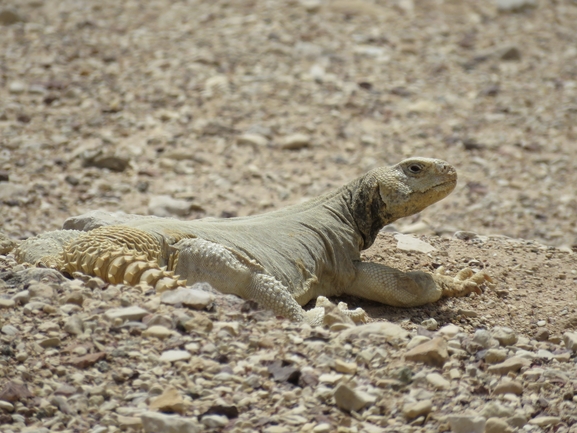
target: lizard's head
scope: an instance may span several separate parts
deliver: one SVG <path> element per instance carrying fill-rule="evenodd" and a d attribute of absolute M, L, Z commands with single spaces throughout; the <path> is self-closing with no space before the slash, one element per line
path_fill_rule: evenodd
<path fill-rule="evenodd" d="M 360 184 L 356 192 L 353 207 L 353 211 L 355 219 L 364 239 L 364 248 L 368 248 L 373 242 L 380 229 L 385 225 L 391 223 L 399 218 L 412 215 L 447 196 L 455 188 L 457 181 L 457 174 L 455 168 L 445 161 L 434 159 L 414 157 L 403 161 L 393 166 L 373 169 L 360 179 Z"/>

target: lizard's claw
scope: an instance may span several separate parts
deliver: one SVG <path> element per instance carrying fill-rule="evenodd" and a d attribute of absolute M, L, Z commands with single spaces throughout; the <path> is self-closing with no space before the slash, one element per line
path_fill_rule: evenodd
<path fill-rule="evenodd" d="M 473 292 L 480 294 L 482 293 L 481 286 L 486 285 L 489 287 L 493 286 L 494 281 L 485 271 L 475 272 L 470 268 L 463 269 L 457 273 L 455 277 L 446 276 L 444 267 L 439 267 L 433 276 L 433 278 L 438 286 L 441 288 L 443 297 L 460 297 L 465 296 Z"/>

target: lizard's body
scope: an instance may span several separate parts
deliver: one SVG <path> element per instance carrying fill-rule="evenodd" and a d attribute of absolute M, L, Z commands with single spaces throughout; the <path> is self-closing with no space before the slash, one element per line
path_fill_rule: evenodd
<path fill-rule="evenodd" d="M 411 215 L 448 195 L 457 183 L 456 170 L 444 161 L 413 157 L 394 166 L 375 169 L 340 188 L 310 201 L 261 215 L 227 219 L 208 219 L 188 221 L 149 217 L 120 216 L 111 219 L 113 224 L 87 232 L 69 233 L 53 232 L 24 243 L 15 252 L 20 261 L 47 262 L 71 273 L 78 270 L 101 277 L 110 282 L 137 283 L 141 281 L 152 282 L 160 290 L 171 288 L 181 283 L 164 271 L 149 271 L 164 265 L 188 282 L 207 281 L 218 290 L 255 300 L 279 314 L 294 319 L 317 323 L 323 312 L 318 309 L 305 313 L 300 306 L 319 296 L 350 294 L 397 306 L 413 306 L 435 301 L 442 296 L 458 296 L 474 291 L 487 277 L 483 274 L 462 273 L 455 279 L 417 271 L 405 273 L 381 264 L 360 262 L 360 251 L 371 246 L 382 227 L 401 217 Z M 61 246 L 54 246 L 55 238 L 66 237 Z M 53 250 L 47 258 L 46 249 Z"/>

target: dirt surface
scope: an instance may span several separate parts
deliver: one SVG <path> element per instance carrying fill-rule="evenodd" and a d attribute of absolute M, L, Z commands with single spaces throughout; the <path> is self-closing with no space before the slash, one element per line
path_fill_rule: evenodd
<path fill-rule="evenodd" d="M 382 233 L 365 257 L 407 270 L 445 267 L 450 275 L 467 266 L 483 269 L 495 278 L 496 287 L 477 297 L 446 300 L 426 307 L 402 310 L 347 298 L 348 304 L 362 306 L 373 319 L 388 319 L 414 332 L 423 320 L 433 317 L 442 325 L 457 324 L 465 334 L 502 325 L 531 340 L 547 328 L 552 346 L 559 344 L 565 331 L 575 331 L 577 264 L 572 250 L 577 244 L 577 157 L 577 3 L 568 0 L 539 1 L 536 7 L 500 11 L 498 5 L 513 3 L 438 0 L 358 1 L 125 1 L 5 0 L 0 3 L 0 230 L 14 241 L 60 227 L 67 217 L 96 209 L 186 218 L 246 216 L 296 203 L 335 188 L 375 166 L 393 164 L 408 156 L 441 157 L 457 167 L 460 179 L 454 194 L 418 215 L 397 222 L 386 230 L 415 234 L 438 249 L 428 254 L 398 250 L 391 233 Z M 566 431 L 574 422 L 575 404 L 551 414 L 563 418 L 556 431 Z M 345 428 L 357 428 L 340 416 L 325 422 Z M 15 263 L 3 258 L 1 270 L 13 272 Z M 528 431 L 546 431 L 551 425 L 534 423 Z M 473 232 L 468 240 L 453 237 L 456 231 Z M 15 315 L 3 313 L 2 320 L 8 323 Z M 133 297 L 131 303 L 145 302 L 145 298 Z M 435 430 L 445 424 L 431 423 Z"/>

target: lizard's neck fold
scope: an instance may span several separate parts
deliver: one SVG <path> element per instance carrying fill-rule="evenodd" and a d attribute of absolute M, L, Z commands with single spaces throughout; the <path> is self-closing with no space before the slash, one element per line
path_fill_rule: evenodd
<path fill-rule="evenodd" d="M 362 250 L 369 248 L 374 242 L 379 232 L 386 224 L 390 223 L 393 218 L 387 215 L 385 203 L 382 200 L 379 192 L 378 181 L 374 177 L 369 174 L 359 178 L 345 186 L 349 191 L 346 198 L 355 225 L 363 240 Z"/>

